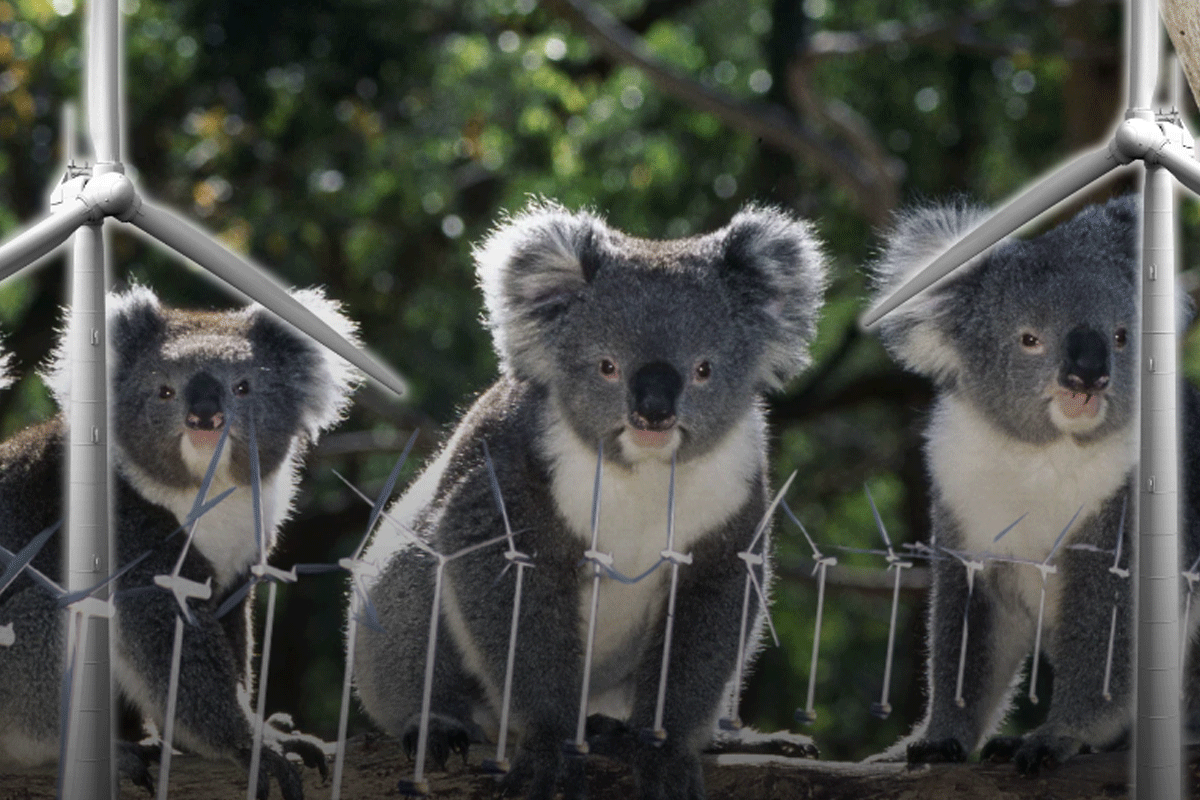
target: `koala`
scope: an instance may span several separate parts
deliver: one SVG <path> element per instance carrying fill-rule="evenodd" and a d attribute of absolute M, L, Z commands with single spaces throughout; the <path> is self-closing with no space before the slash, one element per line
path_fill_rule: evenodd
<path fill-rule="evenodd" d="M 359 376 L 350 367 L 258 305 L 231 311 L 193 311 L 165 307 L 148 288 L 136 287 L 108 298 L 113 533 L 116 569 L 149 554 L 115 583 L 112 635 L 114 685 L 120 697 L 152 725 L 163 725 L 178 604 L 172 594 L 155 586 L 154 577 L 172 573 L 187 537 L 173 535 L 189 513 L 223 430 L 228 432 L 208 498 L 234 486 L 235 491 L 200 520 L 180 575 L 212 587 L 211 599 L 189 602 L 193 619 L 184 634 L 174 744 L 207 757 L 224 757 L 249 765 L 252 743 L 251 601 L 220 618 L 216 612 L 228 596 L 244 586 L 260 556 L 253 527 L 248 426 L 253 418 L 261 468 L 263 531 L 269 549 L 289 512 L 305 450 L 342 416 Z M 43 589 L 24 576 L 0 597 L 0 622 L 15 625 L 15 643 L 0 655 L 0 765 L 54 761 L 59 753 L 60 688 L 64 662 L 65 615 Z M 66 423 L 63 413 L 0 444 L 0 544 L 13 552 L 62 517 Z M 288 800 L 302 798 L 301 777 L 283 753 L 295 751 L 313 765 L 325 767 L 316 739 L 266 728 L 257 796 L 266 798 L 272 775 Z M 317 290 L 295 295 L 342 334 L 353 338 L 355 326 Z M 63 410 L 70 391 L 64 342 L 46 376 Z M 61 551 L 58 534 L 37 554 L 32 566 L 61 582 Z M 123 770 L 129 748 L 121 750 Z"/>
<path fill-rule="evenodd" d="M 627 577 L 655 566 L 666 543 L 668 482 L 675 462 L 675 549 L 692 557 L 680 570 L 663 726 L 668 736 L 658 747 L 633 742 L 629 754 L 642 798 L 703 798 L 699 750 L 711 737 L 737 661 L 746 566 L 741 559 L 766 508 L 768 484 L 763 393 L 780 387 L 806 365 L 826 282 L 823 254 L 809 225 L 775 209 L 748 207 L 717 232 L 681 240 L 649 241 L 614 230 L 595 214 L 537 202 L 499 225 L 473 253 L 502 375 L 468 409 L 442 450 L 388 513 L 440 553 L 449 554 L 504 533 L 503 519 L 493 495 L 483 447 L 488 446 L 518 548 L 534 561 L 525 576 L 511 702 L 512 726 L 521 737 L 506 791 L 524 785 L 531 798 L 551 798 L 559 784 L 568 797 L 584 796 L 582 760 L 565 758 L 562 745 L 576 736 L 593 571 L 583 558 L 590 545 L 594 473 L 601 452 L 603 468 L 597 548 Z M 502 548 L 494 545 L 449 562 L 445 568 L 432 697 L 432 748 L 445 752 L 495 730 L 504 680 L 515 583 Z M 362 629 L 355 646 L 357 695 L 371 719 L 396 736 L 412 736 L 419 722 L 436 564 L 393 527 L 382 525 L 362 557 L 380 569 L 366 587 L 383 633 Z M 652 728 L 663 647 L 669 568 L 629 586 L 605 576 L 600 589 L 588 708 L 598 720 L 620 720 L 627 732 Z M 750 608 L 756 631 L 764 613 L 752 597 Z"/>
<path fill-rule="evenodd" d="M 931 561 L 932 583 L 928 615 L 927 709 L 924 720 L 882 757 L 919 762 L 966 760 L 1003 721 L 1023 662 L 1033 647 L 1042 583 L 1039 570 L 1029 564 L 985 559 L 970 589 L 966 567 L 954 554 L 990 554 L 1042 562 L 1063 530 L 1068 530 L 1052 561 L 1058 572 L 1048 576 L 1041 648 L 1053 667 L 1053 695 L 1044 724 L 1023 736 L 991 738 L 982 749 L 983 758 L 1014 761 L 1021 773 L 1033 773 L 1083 752 L 1127 746 L 1132 720 L 1134 606 L 1130 579 L 1110 570 L 1123 529 L 1121 569 L 1134 569 L 1134 474 L 1137 460 L 1138 204 L 1132 196 L 1091 207 L 1036 239 L 1002 242 L 882 320 L 880 331 L 885 348 L 905 367 L 932 380 L 936 398 L 927 426 L 925 452 L 932 486 L 931 533 L 941 558 Z M 881 298 L 983 219 L 983 211 L 954 204 L 924 208 L 901 215 L 874 267 Z M 1197 392 L 1188 385 L 1181 392 L 1183 505 L 1181 559 L 1190 565 L 1200 546 L 1196 520 L 1197 492 L 1185 476 L 1196 473 Z M 964 612 L 969 620 L 961 704 L 956 697 Z M 1107 698 L 1104 685 L 1113 604 L 1118 608 Z"/>

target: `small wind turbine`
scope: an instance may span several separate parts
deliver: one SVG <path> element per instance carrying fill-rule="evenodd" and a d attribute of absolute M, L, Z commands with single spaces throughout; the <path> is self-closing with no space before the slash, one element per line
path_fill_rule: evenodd
<path fill-rule="evenodd" d="M 1014 558 L 1008 560 L 1020 563 L 1027 563 L 1037 568 L 1041 576 L 1041 588 L 1029 687 L 1028 696 L 1032 704 L 1037 704 L 1039 699 L 1036 693 L 1036 688 L 1040 657 L 1040 648 L 1043 628 L 1046 593 L 1046 584 L 1049 574 L 1057 574 L 1057 566 L 1050 563 L 1063 541 L 1067 533 L 1074 524 L 1083 509 L 1082 505 L 1071 518 L 1059 534 L 1047 556 L 1040 562 Z M 998 534 L 993 543 L 998 543 L 1017 523 L 1013 523 Z M 1002 560 L 995 556 L 996 560 Z"/>
<path fill-rule="evenodd" d="M 838 564 L 837 557 L 823 555 L 803 525 L 792 511 L 785 501 L 782 506 L 786 514 L 801 531 L 812 550 L 814 565 L 813 574 L 817 576 L 818 588 L 817 606 L 815 616 L 813 643 L 810 665 L 810 670 L 805 709 L 796 709 L 794 717 L 797 723 L 810 724 L 816 721 L 815 703 L 815 687 L 823 613 L 827 568 Z"/>
<path fill-rule="evenodd" d="M 746 573 L 736 663 L 728 716 L 719 719 L 718 724 L 722 730 L 733 731 L 740 730 L 743 725 L 740 715 L 740 702 L 746 653 L 751 591 L 756 593 L 775 644 L 779 646 L 779 639 L 773 624 L 765 591 L 755 571 L 756 567 L 765 571 L 766 557 L 763 551 L 755 552 L 767 529 L 775 510 L 783 499 L 799 471 L 793 471 L 771 501 L 759 522 L 745 551 L 738 552 L 738 557 L 745 563 Z"/>
<path fill-rule="evenodd" d="M 485 440 L 483 448 L 494 498 L 502 517 L 508 548 L 504 554 L 509 563 L 505 568 L 516 565 L 513 605 L 505 675 L 503 688 L 495 759 L 485 759 L 482 766 L 485 771 L 498 775 L 509 773 L 510 765 L 505 756 L 507 740 L 510 705 L 522 596 L 524 570 L 535 566 L 531 557 L 516 549 L 514 537 L 493 462 Z"/>
<path fill-rule="evenodd" d="M 890 714 L 889 692 L 898 612 L 899 596 L 902 579 L 902 570 L 913 567 L 913 561 L 904 559 L 896 554 L 868 487 L 864 484 L 865 489 L 877 526 L 886 546 L 885 556 L 888 564 L 887 570 L 895 569 L 895 574 L 885 666 L 881 698 L 877 703 L 873 703 L 870 710 L 872 715 L 885 720 Z"/>

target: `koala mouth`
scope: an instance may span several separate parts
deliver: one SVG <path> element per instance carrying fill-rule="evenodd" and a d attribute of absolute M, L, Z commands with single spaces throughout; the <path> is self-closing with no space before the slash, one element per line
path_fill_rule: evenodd
<path fill-rule="evenodd" d="M 197 449 L 213 450 L 217 445 L 221 437 L 221 430 L 202 430 L 188 429 L 186 434 L 192 446 Z"/>
<path fill-rule="evenodd" d="M 661 449 L 666 447 L 673 441 L 674 429 L 656 430 L 632 428 L 628 429 L 630 440 L 637 446 L 648 449 Z"/>
<path fill-rule="evenodd" d="M 1066 389 L 1060 389 L 1054 393 L 1054 400 L 1063 416 L 1069 420 L 1082 419 L 1093 419 L 1099 414 L 1104 402 L 1104 398 L 1101 392 L 1088 393 L 1084 392 L 1077 392 Z"/>

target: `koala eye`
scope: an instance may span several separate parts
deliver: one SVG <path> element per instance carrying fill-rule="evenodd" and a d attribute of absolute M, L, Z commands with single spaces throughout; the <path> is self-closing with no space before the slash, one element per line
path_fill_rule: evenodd
<path fill-rule="evenodd" d="M 176 393 L 174 388 L 168 385 L 163 385 L 159 387 L 158 396 L 160 399 L 167 400 L 174 398 Z"/>
<path fill-rule="evenodd" d="M 234 386 L 233 393 L 237 396 L 244 396 L 249 394 L 251 390 L 249 382 L 247 380 L 243 380 Z"/>
<path fill-rule="evenodd" d="M 1034 354 L 1040 353 L 1044 351 L 1044 346 L 1042 340 L 1036 334 L 1026 331 L 1021 333 L 1021 345 L 1024 350 L 1029 353 Z"/>
<path fill-rule="evenodd" d="M 1125 347 L 1127 343 L 1127 332 L 1125 328 L 1118 328 L 1113 337 L 1115 346 L 1119 349 Z"/>
<path fill-rule="evenodd" d="M 712 369 L 710 362 L 706 360 L 698 363 L 694 370 L 694 378 L 697 383 L 708 381 L 707 380 L 711 377 Z"/>
<path fill-rule="evenodd" d="M 608 358 L 602 358 L 599 363 L 599 372 L 607 381 L 616 381 L 619 376 L 619 370 L 616 363 L 612 360 Z"/>

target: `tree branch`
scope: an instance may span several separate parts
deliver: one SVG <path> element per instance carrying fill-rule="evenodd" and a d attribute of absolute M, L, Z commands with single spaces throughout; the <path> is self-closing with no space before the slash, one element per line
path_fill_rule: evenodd
<path fill-rule="evenodd" d="M 822 171 L 854 197 L 867 216 L 876 224 L 881 224 L 895 203 L 897 188 L 893 176 L 874 170 L 856 153 L 835 141 L 825 138 L 779 105 L 760 101 L 747 101 L 705 85 L 660 61 L 638 36 L 605 10 L 589 0 L 553 0 L 558 13 L 584 34 L 603 52 L 617 62 L 640 69 L 659 90 L 690 107 L 713 115 L 732 128 L 748 133 Z"/>
<path fill-rule="evenodd" d="M 1194 0 L 1160 0 L 1160 13 L 1196 102 L 1200 106 L 1200 8 Z"/>
<path fill-rule="evenodd" d="M 856 31 L 821 31 L 813 34 L 808 43 L 806 58 L 814 61 L 830 58 L 861 55 L 899 44 L 943 47 L 997 56 L 1011 55 L 1028 49 L 1029 43 L 1025 37 L 1014 37 L 1004 40 L 983 35 L 976 29 L 979 25 L 997 17 L 1000 10 L 1011 13 L 1012 6 L 998 6 L 992 9 L 972 11 L 950 18 L 938 15 L 928 15 L 907 26 L 893 19 L 864 30 Z M 1116 48 L 1094 48 L 1087 52 L 1077 48 L 1068 48 L 1064 54 L 1068 60 L 1087 58 L 1115 59 L 1119 54 Z M 1025 3 L 1031 14 L 1046 13 L 1047 7 L 1060 8 L 1079 0 L 1067 0 L 1067 2 L 1039 3 Z M 1109 4 L 1116 0 L 1092 0 Z"/>

